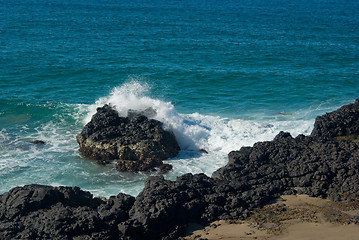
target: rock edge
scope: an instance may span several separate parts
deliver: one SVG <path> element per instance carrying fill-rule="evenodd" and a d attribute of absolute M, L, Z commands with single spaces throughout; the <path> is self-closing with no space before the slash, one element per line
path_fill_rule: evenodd
<path fill-rule="evenodd" d="M 152 171 L 157 167 L 166 172 L 172 168 L 170 164 L 163 164 L 162 160 L 175 157 L 178 153 L 180 148 L 173 133 L 164 129 L 162 123 L 156 120 L 147 118 L 143 113 L 154 113 L 149 110 L 139 113 L 130 110 L 128 117 L 120 117 L 115 109 L 109 105 L 105 105 L 102 107 L 98 108 L 96 113 L 91 120 L 76 137 L 79 144 L 82 155 L 95 160 L 102 164 L 107 164 L 114 160 L 116 161 L 116 168 L 120 171 Z"/>
<path fill-rule="evenodd" d="M 148 178 L 142 192 L 135 198 L 125 194 L 110 197 L 107 201 L 103 201 L 76 187 L 54 187 L 34 185 L 15 188 L 0 196 L 0 239 L 25 238 L 96 239 L 178 239 L 185 234 L 185 228 L 190 221 L 204 225 L 216 220 L 235 219 L 243 219 L 249 216 L 254 209 L 263 206 L 283 194 L 307 194 L 314 197 L 329 198 L 333 201 L 359 202 L 359 145 L 354 141 L 334 139 L 314 133 L 310 136 L 299 135 L 294 139 L 289 133 L 281 132 L 271 141 L 259 142 L 250 147 L 243 147 L 238 151 L 230 152 L 228 165 L 218 169 L 211 178 L 203 174 L 186 174 L 178 177 L 176 181 L 165 180 L 162 176 Z M 328 114 L 328 121 L 332 121 L 332 116 L 353 107 L 348 105 Z M 353 129 L 349 134 L 358 134 Z"/>

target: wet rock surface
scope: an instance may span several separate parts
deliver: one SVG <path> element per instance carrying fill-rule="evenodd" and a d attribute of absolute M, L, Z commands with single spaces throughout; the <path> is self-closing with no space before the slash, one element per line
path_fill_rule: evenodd
<path fill-rule="evenodd" d="M 35 140 L 31 142 L 32 144 L 39 145 L 44 145 L 47 143 L 45 141 L 39 140 Z"/>
<path fill-rule="evenodd" d="M 282 194 L 307 194 L 311 196 L 324 198 L 328 197 L 334 201 L 359 201 L 359 147 L 356 142 L 345 140 L 335 141 L 327 137 L 308 136 L 300 135 L 294 138 L 288 133 L 280 132 L 273 141 L 259 142 L 250 147 L 243 147 L 238 151 L 231 151 L 227 165 L 219 169 L 210 177 L 203 174 L 186 174 L 173 181 L 165 180 L 162 176 L 148 178 L 142 191 L 136 198 L 123 194 L 115 196 L 104 202 L 77 188 L 61 187 L 57 188 L 40 186 L 26 186 L 22 188 L 16 188 L 0 196 L 0 239 L 7 239 L 24 237 L 74 239 L 177 239 L 184 235 L 187 224 L 193 222 L 204 225 L 219 219 L 242 219 L 248 217 L 255 208 L 263 206 Z M 353 130 L 350 134 L 359 133 Z"/>
<path fill-rule="evenodd" d="M 142 112 L 129 111 L 128 117 L 120 117 L 117 112 L 109 104 L 97 109 L 97 113 L 93 116 L 91 121 L 87 124 L 79 135 L 77 135 L 77 140 L 80 146 L 80 152 L 86 157 L 97 160 L 99 163 L 106 164 L 117 159 L 117 169 L 120 171 L 152 171 L 156 167 L 161 167 L 161 169 L 171 169 L 171 165 L 163 166 L 163 160 L 177 156 L 179 150 L 179 146 L 172 132 L 164 130 L 161 122 L 146 117 L 155 114 L 154 110 L 148 109 Z"/>

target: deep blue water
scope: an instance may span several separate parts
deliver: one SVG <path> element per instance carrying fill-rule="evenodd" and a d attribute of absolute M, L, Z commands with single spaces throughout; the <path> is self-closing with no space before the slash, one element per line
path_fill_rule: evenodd
<path fill-rule="evenodd" d="M 203 172 L 210 175 L 215 169 L 225 164 L 227 152 L 263 140 L 270 140 L 280 131 L 309 134 L 316 116 L 335 109 L 358 98 L 359 82 L 359 1 L 321 0 L 293 1 L 286 0 L 200 1 L 140 1 L 92 0 L 88 1 L 0 0 L 0 193 L 18 185 L 33 183 L 60 185 L 77 185 L 97 195 L 107 196 L 122 191 L 136 195 L 141 190 L 146 174 L 127 174 L 115 172 L 111 166 L 99 166 L 79 154 L 75 137 L 94 112 L 96 107 L 107 102 L 115 104 L 120 112 L 130 108 L 154 107 L 158 113 L 157 118 L 163 121 L 175 131 L 183 149 L 178 158 L 170 160 L 175 169 L 165 177 L 172 179 L 185 172 Z M 207 148 L 211 154 L 205 156 L 197 155 L 190 151 L 197 148 Z M 41 147 L 30 144 L 35 139 L 45 140 L 47 144 Z"/>

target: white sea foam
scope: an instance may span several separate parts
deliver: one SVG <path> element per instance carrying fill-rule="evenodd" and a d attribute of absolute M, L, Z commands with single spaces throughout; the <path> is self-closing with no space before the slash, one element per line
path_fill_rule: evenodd
<path fill-rule="evenodd" d="M 281 131 L 288 131 L 294 136 L 301 134 L 309 134 L 314 123 L 314 119 L 308 120 L 297 120 L 290 116 L 284 121 L 285 116 L 279 121 L 274 118 L 270 120 L 259 119 L 255 120 L 232 119 L 218 116 L 211 116 L 198 113 L 186 114 L 182 114 L 178 113 L 172 103 L 149 97 L 150 89 L 149 85 L 135 81 L 131 81 L 113 89 L 108 96 L 105 96 L 97 100 L 95 104 L 88 106 L 88 114 L 84 119 L 84 123 L 88 122 L 96 111 L 96 108 L 110 103 L 118 111 L 120 116 L 126 116 L 129 109 L 141 111 L 150 107 L 154 109 L 157 114 L 153 118 L 163 122 L 166 127 L 174 132 L 182 150 L 176 158 L 166 161 L 173 165 L 173 171 L 166 175 L 168 179 L 174 179 L 178 176 L 185 173 L 203 173 L 210 175 L 217 169 L 223 166 L 227 163 L 227 154 L 233 150 L 238 150 L 243 146 L 250 146 L 259 141 L 264 141 L 271 140 Z M 209 154 L 202 154 L 197 151 L 204 148 Z M 125 187 L 123 191 L 128 191 Z"/>
<path fill-rule="evenodd" d="M 97 107 L 107 104 L 111 104 L 118 111 L 120 116 L 126 116 L 129 109 L 141 111 L 150 107 L 154 109 L 157 114 L 153 118 L 158 120 L 164 123 L 166 128 L 170 129 L 174 132 L 182 150 L 189 151 L 194 151 L 202 149 L 215 153 L 221 152 L 225 154 L 232 150 L 238 149 L 242 146 L 251 145 L 258 141 L 270 140 L 281 131 L 289 131 L 295 136 L 302 133 L 305 134 L 309 133 L 312 127 L 313 120 L 259 121 L 235 119 L 231 119 L 215 116 L 202 115 L 198 113 L 188 114 L 179 114 L 171 103 L 149 97 L 148 94 L 150 90 L 148 85 L 135 81 L 131 81 L 119 87 L 114 88 L 109 95 L 101 98 L 93 105 L 89 106 L 89 113 L 85 119 L 85 122 L 90 121 L 91 117 L 95 112 Z"/>
<path fill-rule="evenodd" d="M 314 120 L 297 120 L 290 116 L 286 119 L 276 120 L 259 119 L 255 120 L 244 120 L 240 118 L 228 118 L 217 116 L 211 116 L 198 113 L 186 114 L 178 113 L 173 104 L 150 96 L 150 87 L 146 84 L 133 81 L 112 89 L 109 95 L 98 99 L 93 105 L 79 104 L 59 104 L 56 108 L 56 112 L 51 121 L 42 121 L 26 124 L 21 128 L 8 131 L 4 129 L 0 131 L 1 156 L 0 163 L 0 177 L 3 181 L 0 187 L 0 192 L 8 191 L 12 187 L 31 183 L 78 186 L 85 190 L 89 190 L 96 196 L 102 195 L 106 197 L 122 192 L 135 195 L 142 190 L 147 174 L 125 174 L 117 172 L 112 166 L 102 166 L 81 157 L 75 137 L 81 130 L 84 124 L 88 122 L 96 111 L 96 108 L 108 103 L 114 106 L 121 116 L 126 116 L 128 109 L 143 110 L 149 107 L 153 108 L 157 113 L 154 118 L 163 122 L 166 128 L 170 129 L 174 132 L 182 150 L 177 157 L 166 161 L 173 165 L 173 171 L 167 174 L 165 178 L 174 179 L 183 173 L 203 173 L 210 175 L 217 169 L 225 165 L 227 161 L 227 154 L 233 150 L 238 150 L 243 146 L 250 146 L 259 141 L 272 140 L 279 131 L 290 131 L 293 136 L 310 133 Z M 37 139 L 45 141 L 47 145 L 39 146 L 29 143 Z M 199 153 L 199 149 L 207 150 L 208 154 Z"/>
<path fill-rule="evenodd" d="M 199 137 L 195 137 L 199 135 L 206 135 L 206 129 L 195 122 L 194 119 L 189 118 L 184 115 L 180 115 L 175 109 L 173 105 L 169 102 L 162 101 L 158 99 L 151 98 L 146 95 L 150 91 L 149 85 L 134 81 L 126 83 L 119 87 L 114 88 L 108 96 L 100 98 L 95 104 L 89 107 L 89 113 L 85 119 L 85 122 L 88 122 L 96 111 L 97 107 L 103 106 L 105 104 L 111 104 L 118 111 L 120 116 L 127 116 L 128 109 L 142 111 L 148 108 L 153 108 L 156 112 L 154 118 L 164 123 L 165 127 L 171 129 L 174 133 L 182 149 L 187 150 L 197 150 L 197 146 L 193 141 Z"/>

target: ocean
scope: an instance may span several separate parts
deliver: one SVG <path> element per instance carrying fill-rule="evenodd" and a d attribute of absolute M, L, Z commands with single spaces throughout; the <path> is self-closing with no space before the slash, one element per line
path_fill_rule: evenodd
<path fill-rule="evenodd" d="M 115 170 L 113 165 L 103 166 L 82 156 L 75 138 L 99 107 L 107 103 L 113 104 L 122 116 L 130 109 L 142 110 L 150 106 L 157 111 L 156 118 L 174 132 L 182 150 L 177 157 L 165 161 L 173 165 L 173 170 L 163 176 L 170 181 L 185 173 L 204 173 L 210 176 L 215 170 L 227 163 L 227 153 L 261 141 L 271 140 L 281 131 L 288 131 L 294 136 L 311 133 L 316 116 L 324 114 L 352 102 L 359 97 L 359 0 L 312 0 L 300 1 L 278 0 L 194 0 L 123 1 L 119 0 L 0 0 L 0 195 L 16 186 L 35 184 L 78 186 L 96 196 L 108 197 L 122 192 L 136 196 L 142 189 L 147 176 L 159 173 L 122 173 Z M 46 145 L 36 145 L 30 142 L 41 139 Z M 206 149 L 208 154 L 199 153 L 197 149 Z"/>

